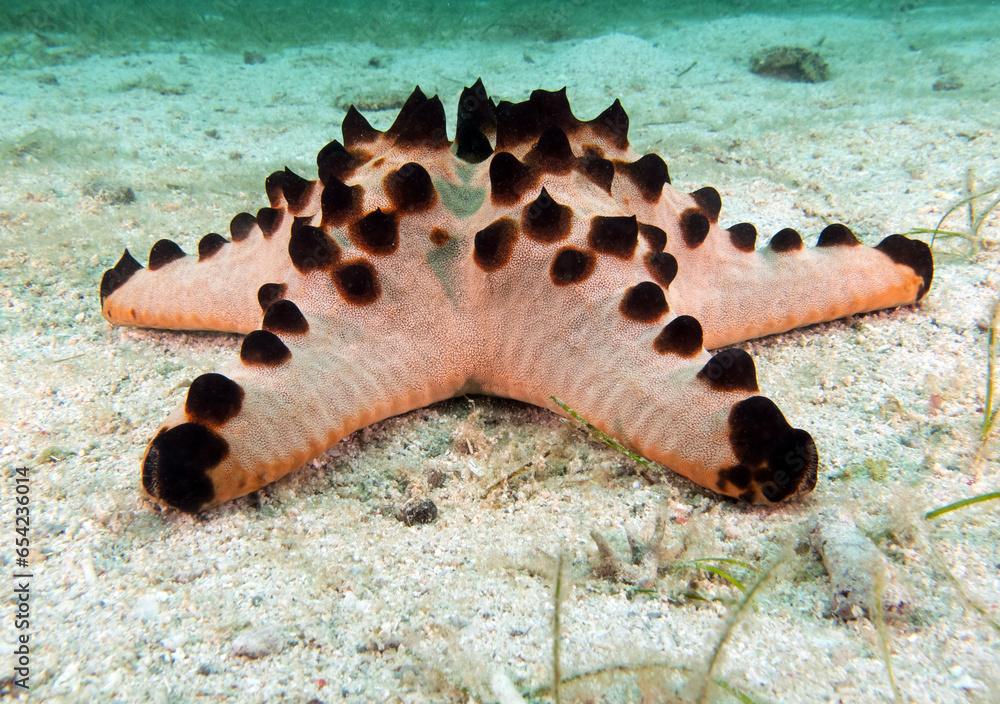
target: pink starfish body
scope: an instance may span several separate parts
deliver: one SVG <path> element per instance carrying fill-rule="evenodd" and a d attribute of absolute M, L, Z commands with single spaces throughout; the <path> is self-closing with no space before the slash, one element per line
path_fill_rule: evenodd
<path fill-rule="evenodd" d="M 564 91 L 535 91 L 525 103 L 493 103 L 479 81 L 461 94 L 456 140 L 447 139 L 442 103 L 416 89 L 389 130 L 379 133 L 352 106 L 343 122 L 344 142 L 327 144 L 317 158 L 319 178 L 310 182 L 285 169 L 265 181 L 270 206 L 232 219 L 231 240 L 209 233 L 191 256 L 166 239 L 155 244 L 144 269 L 126 252 L 101 282 L 102 313 L 114 324 L 245 333 L 239 359 L 222 374 L 204 374 L 193 381 L 184 405 L 167 418 L 143 457 L 142 486 L 155 501 L 186 511 L 198 511 L 272 483 L 352 432 L 373 422 L 456 395 L 485 392 L 555 409 L 553 395 L 635 450 L 715 492 L 754 502 L 775 502 L 807 492 L 816 484 L 817 454 L 810 434 L 791 427 L 773 402 L 759 394 L 753 360 L 738 348 L 711 355 L 705 350 L 846 315 L 917 302 L 929 288 L 934 266 L 927 245 L 893 234 L 875 248 L 862 246 L 842 224 L 826 227 L 815 247 L 806 249 L 795 230 L 781 230 L 764 249 L 755 249 L 756 230 L 746 223 L 724 229 L 717 223 L 722 201 L 712 187 L 685 194 L 672 187 L 664 160 L 653 154 L 637 157 L 627 147 L 628 118 L 617 101 L 597 118 L 583 123 L 572 115 Z"/>

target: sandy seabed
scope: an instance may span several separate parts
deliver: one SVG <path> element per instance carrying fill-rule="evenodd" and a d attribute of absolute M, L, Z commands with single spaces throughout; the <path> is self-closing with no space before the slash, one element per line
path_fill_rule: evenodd
<path fill-rule="evenodd" d="M 29 467 L 32 499 L 32 694 L 45 702 L 321 701 L 511 702 L 505 679 L 525 694 L 550 684 L 554 558 L 561 553 L 567 566 L 561 632 L 564 677 L 617 665 L 625 671 L 568 682 L 562 701 L 671 701 L 694 697 L 741 591 L 689 562 L 720 555 L 749 563 L 727 567 L 749 585 L 783 555 L 718 654 L 712 678 L 761 702 L 880 702 L 893 700 L 878 628 L 866 617 L 843 624 L 831 616 L 832 585 L 809 536 L 821 510 L 840 509 L 879 546 L 889 566 L 887 590 L 903 595 L 886 615 L 885 633 L 902 701 L 987 703 L 1000 697 L 998 511 L 989 502 L 927 523 L 924 510 L 998 488 L 996 449 L 974 462 L 985 397 L 988 320 L 998 292 L 1000 254 L 995 244 L 970 257 L 951 241 L 937 248 L 934 288 L 920 306 L 862 316 L 749 343 L 763 387 L 794 423 L 812 433 L 822 454 L 819 486 L 802 502 L 767 510 L 720 501 L 678 477 L 649 485 L 631 463 L 545 411 L 493 398 L 457 399 L 365 428 L 268 490 L 197 517 L 158 512 L 138 496 L 138 464 L 144 445 L 194 377 L 232 358 L 237 337 L 111 328 L 101 317 L 96 286 L 125 246 L 139 253 L 164 236 L 192 251 L 202 233 L 224 229 L 232 214 L 264 205 L 263 176 L 285 165 L 311 176 L 316 150 L 335 136 L 348 103 L 387 108 L 365 112 L 384 128 L 414 84 L 443 97 L 451 117 L 459 91 L 481 75 L 494 96 L 522 100 L 533 87 L 567 87 L 577 115 L 590 118 L 619 96 L 631 116 L 633 147 L 665 155 L 676 187 L 687 191 L 710 183 L 724 195 L 724 221 L 753 221 L 764 234 L 790 225 L 813 238 L 827 222 L 844 221 L 871 245 L 889 233 L 934 226 L 948 205 L 964 195 L 970 167 L 981 185 L 1000 179 L 1000 62 L 999 26 L 926 9 L 887 20 L 854 20 L 837 16 L 747 17 L 649 27 L 643 38 L 621 34 L 551 43 L 450 43 L 416 50 L 341 43 L 268 55 L 262 64 L 189 46 L 7 71 L 0 92 L 0 255 L 3 506 L 13 516 L 15 467 Z M 659 515 L 664 523 L 663 552 L 674 568 L 639 586 L 601 577 L 592 530 L 625 558 L 628 534 L 648 538 Z M 788 43 L 817 48 L 831 64 L 831 81 L 814 85 L 774 81 L 748 72 L 748 54 L 759 47 Z M 441 514 L 431 525 L 405 526 L 393 513 L 410 496 L 431 497 Z M 15 647 L 14 599 L 5 600 L 1 647 L 6 659 Z M 533 471 L 491 492 L 489 486 L 530 461 Z M 712 687 L 712 701 L 737 701 L 725 688 Z M 15 571 L 12 547 L 1 554 L 6 573 Z M 982 231 L 996 242 L 996 217 Z"/>

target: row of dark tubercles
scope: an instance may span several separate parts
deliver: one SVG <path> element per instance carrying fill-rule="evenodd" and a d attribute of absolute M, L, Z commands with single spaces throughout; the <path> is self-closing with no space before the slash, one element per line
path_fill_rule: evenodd
<path fill-rule="evenodd" d="M 361 186 L 348 186 L 344 182 L 364 160 L 334 139 L 317 154 L 318 177 L 324 188 L 321 200 L 323 226 L 327 228 L 340 226 L 355 220 L 352 228 L 353 238 L 362 249 L 374 254 L 389 254 L 398 247 L 398 227 L 394 214 L 377 210 L 358 219 L 363 193 Z M 230 233 L 233 243 L 247 239 L 256 226 L 267 239 L 280 227 L 285 212 L 293 214 L 301 211 L 312 191 L 313 183 L 286 167 L 265 178 L 265 190 L 272 207 L 261 208 L 256 215 L 240 212 L 230 222 Z M 428 99 L 417 87 L 407 100 L 393 124 L 385 134 L 401 146 L 448 147 L 443 106 L 437 97 Z M 396 211 L 409 213 L 424 210 L 432 206 L 436 198 L 430 176 L 420 164 L 410 163 L 391 173 L 384 183 L 386 192 Z M 345 118 L 343 127 L 345 142 L 354 145 L 372 141 L 380 135 L 352 106 Z M 102 301 L 142 266 L 127 253 L 114 268 L 106 272 L 102 285 Z M 178 245 L 170 240 L 159 240 L 150 251 L 149 268 L 154 271 L 186 255 Z M 332 248 L 321 243 L 316 253 L 300 246 L 289 255 L 300 270 L 314 268 L 312 262 L 327 255 Z M 208 259 L 229 242 L 217 233 L 209 233 L 198 244 L 199 261 Z M 353 297 L 368 299 L 377 286 L 360 284 L 356 268 L 338 277 L 343 290 L 355 292 L 364 289 L 367 293 Z"/>
<path fill-rule="evenodd" d="M 297 306 L 292 302 L 283 298 L 285 287 L 280 284 L 265 284 L 258 292 L 258 301 L 263 305 L 267 303 L 260 329 L 251 332 L 243 339 L 239 356 L 245 365 L 271 367 L 280 365 L 291 359 L 291 352 L 278 334 L 297 335 L 305 334 L 309 329 L 308 322 Z"/>
<path fill-rule="evenodd" d="M 261 223 L 262 230 L 267 237 L 280 220 L 282 211 L 270 208 L 263 208 L 256 217 L 247 213 L 241 213 L 234 217 L 230 225 L 230 231 L 234 242 L 247 238 L 253 228 Z M 107 271 L 102 279 L 101 296 L 102 300 L 123 284 L 137 271 L 144 268 L 126 251 L 112 270 Z M 187 255 L 178 244 L 168 239 L 160 239 L 151 247 L 148 257 L 148 269 L 155 271 Z M 206 234 L 199 242 L 198 247 L 199 262 L 208 259 L 229 242 L 221 235 L 215 232 Z"/>
<path fill-rule="evenodd" d="M 313 218 L 305 217 L 293 219 L 288 249 L 291 261 L 299 272 L 306 273 L 336 264 L 340 257 L 340 247 L 323 229 L 306 224 Z M 398 248 L 398 223 L 395 213 L 377 209 L 353 223 L 349 230 L 352 240 L 363 250 L 372 254 L 389 254 Z M 255 217 L 247 213 L 242 213 L 233 218 L 230 229 L 233 241 L 238 242 L 247 238 L 254 227 L 264 222 L 263 231 L 267 237 L 274 231 L 274 221 L 280 221 L 282 211 L 273 209 L 261 209 L 276 212 L 277 218 L 269 212 Z M 362 287 L 358 283 L 358 276 L 351 274 L 357 269 L 351 269 L 347 272 L 334 272 L 335 282 L 349 300 L 356 303 L 372 302 L 372 292 L 378 289 L 373 280 Z M 102 300 L 141 267 L 127 252 L 115 267 L 106 273 L 102 285 Z M 149 268 L 154 271 L 186 255 L 180 247 L 170 240 L 160 240 L 150 249 Z M 229 242 L 218 233 L 209 233 L 198 243 L 199 261 L 207 260 Z M 413 211 L 413 198 L 400 209 Z M 359 289 L 363 287 L 367 293 L 359 294 Z M 368 267 L 372 277 L 375 273 Z"/>
<path fill-rule="evenodd" d="M 587 239 L 588 247 L 596 252 L 624 259 L 633 258 L 641 234 L 651 250 L 646 259 L 647 268 L 660 285 L 668 286 L 677 273 L 677 263 L 673 256 L 662 251 L 666 243 L 666 232 L 655 226 L 638 222 L 635 216 L 593 216 Z M 524 234 L 531 239 L 546 244 L 560 241 L 569 237 L 573 216 L 572 209 L 554 200 L 544 186 L 535 200 L 525 205 L 521 212 L 520 227 Z M 474 260 L 486 271 L 493 271 L 505 265 L 512 254 L 518 231 L 513 219 L 501 218 L 476 234 L 474 241 Z M 581 282 L 593 268 L 588 262 L 593 255 L 571 255 L 566 252 L 581 252 L 568 246 L 559 252 L 558 273 L 553 268 L 553 281 L 559 285 Z"/>
<path fill-rule="evenodd" d="M 185 402 L 187 422 L 160 432 L 152 442 L 143 465 L 143 484 L 148 492 L 180 510 L 191 512 L 198 510 L 213 498 L 214 490 L 206 471 L 219 464 L 229 453 L 228 443 L 215 430 L 240 413 L 246 392 L 237 382 L 219 373 L 207 373 L 196 378 L 191 384 Z M 261 304 L 266 307 L 261 329 L 252 332 L 244 338 L 240 352 L 241 361 L 248 366 L 271 367 L 280 365 L 291 359 L 291 352 L 277 334 L 298 335 L 306 333 L 310 327 L 296 304 L 282 298 L 285 288 L 283 284 L 267 284 L 257 293 Z"/>
<path fill-rule="evenodd" d="M 616 165 L 592 151 L 578 158 L 573 155 L 567 135 L 585 124 L 620 150 L 627 146 L 628 118 L 618 100 L 596 118 L 584 124 L 572 115 L 564 88 L 558 91 L 535 90 L 523 103 L 502 102 L 496 106 L 488 96 L 481 81 L 464 90 L 459 102 L 458 157 L 478 163 L 494 153 L 488 135 L 495 135 L 498 149 L 536 140 L 524 164 L 509 154 L 491 164 L 494 200 L 511 202 L 535 184 L 539 173 L 564 173 L 576 167 L 609 192 Z M 408 97 L 392 125 L 384 134 L 376 129 L 351 105 L 342 123 L 344 145 L 335 140 L 324 147 L 317 156 L 318 175 L 323 187 L 321 202 L 323 228 L 337 227 L 351 223 L 352 241 L 371 254 L 389 254 L 398 248 L 398 223 L 394 214 L 377 210 L 360 217 L 363 188 L 343 183 L 367 157 L 361 147 L 383 136 L 404 147 L 448 148 L 443 106 L 437 97 L 427 98 L 418 86 Z M 264 187 L 272 207 L 261 208 L 256 214 L 240 213 L 229 223 L 232 242 L 245 241 L 256 226 L 267 239 L 280 227 L 284 216 L 302 211 L 314 184 L 286 167 L 267 176 Z M 432 206 L 436 198 L 430 176 L 420 164 L 410 163 L 389 175 L 383 185 L 396 212 L 418 212 Z M 618 162 L 618 166 L 644 194 L 658 193 L 669 179 L 665 164 L 653 154 L 632 163 Z M 141 267 L 127 251 L 112 270 L 106 272 L 101 285 L 102 301 Z M 564 227 L 564 213 L 554 211 L 540 214 L 538 222 L 529 222 L 526 231 L 540 239 L 557 237 Z M 149 268 L 154 271 L 186 255 L 179 245 L 169 240 L 159 240 L 150 251 Z M 367 291 L 353 298 L 369 300 L 378 283 L 362 284 L 363 275 L 355 268 L 352 274 L 340 277 L 342 291 Z M 210 232 L 198 244 L 199 261 L 208 259 L 229 242 L 219 234 Z M 446 242 L 448 234 L 441 232 L 431 234 L 432 242 Z"/>
<path fill-rule="evenodd" d="M 247 238 L 255 227 L 259 227 L 265 237 L 269 237 L 280 225 L 283 211 L 275 208 L 262 208 L 256 216 L 246 213 L 241 213 L 234 217 L 230 224 L 230 231 L 233 241 L 238 242 Z M 108 271 L 102 280 L 101 293 L 102 300 L 124 283 L 137 271 L 142 268 L 127 251 L 113 269 Z M 162 239 L 153 244 L 148 256 L 148 269 L 155 271 L 187 255 L 178 244 L 168 239 Z M 222 235 L 212 232 L 202 237 L 198 244 L 198 256 L 200 262 L 211 257 L 229 243 Z"/>
<path fill-rule="evenodd" d="M 696 248 L 707 238 L 711 225 L 717 222 L 721 209 L 721 199 L 716 189 L 708 186 L 690 193 L 697 206 L 686 209 L 680 215 L 681 232 L 686 245 L 690 248 Z M 727 229 L 731 244 L 738 250 L 751 253 L 755 249 L 757 234 L 756 228 L 751 223 L 739 223 Z M 842 245 L 849 247 L 860 243 L 846 225 L 836 224 L 827 227 L 821 234 L 817 246 L 822 247 Z M 776 233 L 769 242 L 769 247 L 772 251 L 780 253 L 797 251 L 803 248 L 803 242 L 800 234 L 792 228 L 784 228 Z"/>
<path fill-rule="evenodd" d="M 557 91 L 536 90 L 531 93 L 528 100 L 518 103 L 503 101 L 497 104 L 489 97 L 481 80 L 477 80 L 473 86 L 464 88 L 459 100 L 456 135 L 456 156 L 470 163 L 480 163 L 494 153 L 493 141 L 497 151 L 507 150 L 527 142 L 540 141 L 544 152 L 550 157 L 559 153 L 561 140 L 586 125 L 596 134 L 619 150 L 628 147 L 629 119 L 618 100 L 593 120 L 581 121 L 573 115 L 564 88 Z M 562 139 L 550 128 L 555 128 L 564 135 Z"/>
<path fill-rule="evenodd" d="M 696 375 L 716 390 L 758 392 L 755 366 L 751 356 L 742 350 L 733 348 L 724 350 L 714 355 Z M 721 208 L 721 198 L 717 190 L 711 187 L 704 187 L 690 194 L 697 206 L 681 212 L 680 219 L 682 237 L 689 248 L 696 248 L 705 240 L 712 224 L 717 223 Z M 661 353 L 671 352 L 685 356 L 697 354 L 703 344 L 702 330 L 698 321 L 689 316 L 679 316 L 666 326 L 654 342 L 654 349 Z M 820 236 L 817 246 L 852 246 L 860 243 L 849 229 L 841 224 L 828 226 Z M 754 252 L 757 233 L 753 225 L 746 223 L 740 223 L 728 228 L 731 243 L 739 251 Z M 787 228 L 776 233 L 769 243 L 771 249 L 778 253 L 800 250 L 803 245 L 801 237 L 795 229 Z"/>
<path fill-rule="evenodd" d="M 655 202 L 659 199 L 664 185 L 670 182 L 667 166 L 660 156 L 648 154 L 632 162 L 612 161 L 591 150 L 578 157 L 573 154 L 566 133 L 556 126 L 549 126 L 521 161 L 508 151 L 498 151 L 490 161 L 489 171 L 491 201 L 497 205 L 508 205 L 516 202 L 536 186 L 544 174 L 561 175 L 575 169 L 610 195 L 616 172 L 625 177 L 632 183 L 647 202 Z"/>
<path fill-rule="evenodd" d="M 206 472 L 221 462 L 229 453 L 228 443 L 216 430 L 241 412 L 246 392 L 239 383 L 219 373 L 206 373 L 196 378 L 190 386 L 185 402 L 187 422 L 160 432 L 153 440 L 143 465 L 142 483 L 150 494 L 183 511 L 194 512 L 212 500 L 215 493 Z M 261 304 L 266 307 L 261 329 L 252 332 L 244 338 L 240 352 L 241 361 L 248 366 L 271 367 L 280 365 L 291 359 L 291 352 L 277 334 L 298 335 L 306 333 L 310 327 L 296 304 L 282 298 L 285 288 L 283 284 L 265 284 L 257 294 Z"/>
<path fill-rule="evenodd" d="M 922 297 L 929 288 L 933 272 L 932 256 L 924 243 L 909 239 L 901 235 L 890 235 L 874 247 L 891 258 L 894 262 L 907 265 L 923 278 L 924 283 L 916 298 Z M 699 208 L 688 209 L 682 213 L 682 234 L 689 247 L 697 247 L 707 237 L 710 222 L 716 222 L 721 204 L 716 191 L 707 187 L 691 194 L 699 204 Z M 860 246 L 861 242 L 848 227 L 838 222 L 824 227 L 815 245 L 819 248 Z M 740 251 L 750 253 L 755 251 L 758 232 L 751 223 L 742 222 L 728 227 L 726 231 L 733 247 Z M 805 247 L 800 233 L 792 228 L 783 228 L 773 235 L 768 244 L 769 249 L 777 253 L 797 252 Z M 706 205 L 705 192 L 711 192 L 711 209 Z M 710 214 L 714 212 L 714 220 Z"/>
<path fill-rule="evenodd" d="M 450 143 L 447 137 L 444 108 L 439 98 L 435 96 L 428 98 L 418 86 L 406 100 L 392 125 L 383 133 L 375 129 L 352 104 L 349 108 L 342 125 L 344 145 L 348 151 L 353 152 L 357 149 L 373 142 L 381 136 L 391 140 L 398 146 L 413 148 L 448 148 Z"/>
<path fill-rule="evenodd" d="M 617 257 L 630 258 L 634 251 L 637 233 L 641 231 L 652 251 L 646 255 L 646 267 L 656 282 L 643 282 L 627 290 L 620 305 L 620 311 L 627 318 L 645 323 L 656 322 L 670 310 L 661 287 L 668 287 L 678 272 L 678 261 L 669 253 L 662 251 L 666 244 L 666 234 L 655 226 L 640 224 L 633 235 L 634 218 L 595 218 L 588 240 L 594 249 Z M 744 350 L 728 349 L 714 355 L 698 373 L 698 377 L 718 391 L 757 391 L 756 371 L 752 358 Z M 653 349 L 660 354 L 673 354 L 691 358 L 703 349 L 703 331 L 699 322 L 692 316 L 682 315 L 676 317 L 665 326 L 653 341 Z M 705 188 L 692 194 L 698 203 L 705 218 L 715 221 L 721 208 L 721 201 L 715 189 Z"/>
<path fill-rule="evenodd" d="M 857 246 L 861 244 L 852 231 L 843 224 L 835 223 L 824 228 L 819 237 L 816 246 L 821 248 L 837 246 Z M 738 250 L 745 252 L 753 252 L 756 246 L 757 230 L 751 223 L 742 222 L 731 226 L 727 230 L 732 246 Z M 781 253 L 801 250 L 804 245 L 800 234 L 792 228 L 785 228 L 774 234 L 768 244 L 771 250 Z"/>

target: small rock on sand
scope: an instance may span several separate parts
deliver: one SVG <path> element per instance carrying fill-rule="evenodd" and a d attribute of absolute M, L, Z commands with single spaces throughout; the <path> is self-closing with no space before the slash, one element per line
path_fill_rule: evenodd
<path fill-rule="evenodd" d="M 270 627 L 261 627 L 242 632 L 233 640 L 231 649 L 232 655 L 254 659 L 277 653 L 284 649 L 286 641 L 277 629 Z"/>

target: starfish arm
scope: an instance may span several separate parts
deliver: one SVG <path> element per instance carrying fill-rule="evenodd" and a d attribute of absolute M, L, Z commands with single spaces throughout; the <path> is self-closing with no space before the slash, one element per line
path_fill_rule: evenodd
<path fill-rule="evenodd" d="M 358 429 L 378 421 L 455 395 L 464 380 L 439 367 L 433 336 L 418 341 L 406 334 L 386 335 L 352 331 L 339 322 L 318 314 L 303 314 L 293 302 L 282 300 L 270 305 L 261 328 L 244 337 L 239 360 L 220 373 L 203 374 L 193 381 L 183 405 L 168 417 L 147 448 L 142 462 L 142 485 L 147 496 L 160 503 L 191 513 L 252 492 L 278 479 Z"/>
<path fill-rule="evenodd" d="M 379 166 L 362 163 L 335 140 L 322 149 L 317 157 L 320 179 L 308 181 L 287 169 L 273 173 L 264 182 L 270 204 L 253 215 L 241 212 L 230 222 L 231 241 L 213 232 L 200 240 L 197 255 L 187 255 L 171 240 L 159 240 L 150 251 L 148 268 L 142 267 L 127 250 L 115 266 L 104 273 L 100 288 L 103 316 L 114 324 L 186 330 L 209 330 L 247 333 L 254 330 L 264 308 L 279 296 L 301 291 L 302 278 L 310 272 L 335 265 L 350 242 L 362 243 L 363 249 L 380 256 L 396 250 L 400 213 L 434 215 L 438 220 L 420 236 L 448 240 L 457 220 L 441 207 L 431 179 L 443 186 L 454 179 L 451 154 L 439 145 L 394 150 L 390 139 L 378 139 L 366 145 L 365 157 Z M 415 163 L 410 158 L 421 158 L 423 165 Z"/>
<path fill-rule="evenodd" d="M 670 314 L 662 289 L 634 268 L 634 262 L 608 256 L 599 260 L 585 280 L 559 285 L 537 281 L 546 260 L 558 261 L 557 247 L 520 239 L 506 266 L 485 274 L 482 311 L 493 311 L 480 320 L 483 362 L 473 376 L 475 385 L 486 393 L 513 398 L 561 412 L 550 397 L 557 396 L 587 420 L 641 454 L 715 492 L 755 502 L 776 502 L 811 490 L 816 482 L 817 455 L 809 433 L 791 427 L 773 402 L 759 395 L 754 363 L 746 352 L 729 349 L 711 357 L 703 348 L 701 326 L 692 316 Z"/>
<path fill-rule="evenodd" d="M 431 253 L 456 248 L 448 236 L 434 237 L 436 228 L 453 227 L 453 221 L 437 205 L 427 172 L 403 165 L 422 197 L 418 205 L 401 212 L 380 209 L 387 199 L 373 183 L 366 184 L 373 201 L 349 232 L 329 222 L 332 208 L 300 207 L 293 219 L 285 215 L 269 237 L 258 240 L 257 247 L 275 247 L 267 256 L 272 262 L 265 275 L 247 283 L 245 275 L 238 285 L 251 291 L 255 328 L 243 339 L 239 360 L 221 374 L 204 374 L 193 382 L 185 403 L 170 416 L 147 448 L 142 467 L 142 484 L 147 494 L 162 504 L 193 512 L 246 494 L 276 480 L 356 430 L 377 421 L 457 394 L 468 377 L 460 358 L 453 361 L 450 351 L 465 348 L 463 331 L 456 326 L 454 295 L 442 277 L 429 275 L 428 266 L 442 272 L 455 265 L 454 255 L 438 258 Z M 275 288 L 257 288 L 259 280 L 271 278 L 286 282 Z M 189 275 L 206 262 L 197 262 L 176 276 Z M 225 320 L 245 321 L 228 311 Z"/>
<path fill-rule="evenodd" d="M 148 267 L 142 267 L 127 250 L 117 264 L 104 274 L 101 285 L 101 302 L 103 316 L 113 324 L 170 329 L 222 331 L 248 333 L 258 325 L 264 302 L 257 297 L 263 285 L 272 283 L 277 286 L 295 278 L 296 272 L 289 258 L 290 233 L 297 219 L 285 208 L 262 208 L 255 217 L 243 212 L 234 218 L 231 227 L 232 241 L 212 232 L 199 242 L 198 254 L 188 255 L 175 243 L 169 240 L 160 240 L 151 248 Z"/>
<path fill-rule="evenodd" d="M 775 234 L 765 248 L 755 249 L 756 229 L 746 222 L 723 229 L 717 223 L 721 201 L 716 191 L 708 187 L 687 195 L 667 186 L 650 217 L 668 232 L 667 249 L 678 261 L 678 274 L 669 291 L 672 306 L 699 319 L 705 328 L 705 346 L 712 349 L 854 314 L 917 303 L 928 292 L 933 276 L 933 257 L 926 243 L 893 234 L 874 247 L 864 246 L 846 226 L 837 223 L 824 228 L 815 247 L 805 247 L 800 233 L 788 227 Z"/>

